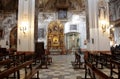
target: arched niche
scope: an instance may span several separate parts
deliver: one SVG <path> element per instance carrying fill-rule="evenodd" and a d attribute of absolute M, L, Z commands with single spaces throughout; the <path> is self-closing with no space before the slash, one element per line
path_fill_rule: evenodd
<path fill-rule="evenodd" d="M 53 52 L 57 52 L 59 54 L 64 54 L 65 53 L 64 50 L 64 28 L 63 24 L 59 21 L 51 21 L 48 26 L 48 30 L 47 39 L 47 49 L 51 52 L 49 53 Z"/>
<path fill-rule="evenodd" d="M 10 49 L 18 50 L 17 49 L 17 26 L 13 28 L 10 32 Z"/>

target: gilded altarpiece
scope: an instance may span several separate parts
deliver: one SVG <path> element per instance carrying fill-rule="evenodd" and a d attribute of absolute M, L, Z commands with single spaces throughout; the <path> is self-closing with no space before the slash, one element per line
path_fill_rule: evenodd
<path fill-rule="evenodd" d="M 63 24 L 59 21 L 52 21 L 48 26 L 48 30 L 47 43 L 47 48 L 50 52 L 51 49 L 52 51 L 56 50 L 57 53 L 59 50 L 60 54 L 64 54 L 65 53 L 64 50 L 64 28 Z"/>

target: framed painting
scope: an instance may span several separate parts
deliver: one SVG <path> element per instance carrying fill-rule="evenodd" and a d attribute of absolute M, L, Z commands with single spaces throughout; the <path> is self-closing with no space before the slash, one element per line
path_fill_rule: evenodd
<path fill-rule="evenodd" d="M 50 12 L 48 13 L 40 12 L 42 13 L 39 13 L 38 17 L 39 15 L 38 21 L 39 19 L 39 24 L 43 24 L 45 22 L 43 21 L 48 21 L 48 22 L 52 20 L 55 20 L 55 13 Z M 44 19 L 43 20 L 43 18 L 44 18 Z"/>
<path fill-rule="evenodd" d="M 43 40 L 44 36 L 44 28 L 39 28 L 38 31 L 38 38 L 42 38 Z"/>
<path fill-rule="evenodd" d="M 58 19 L 63 20 L 67 19 L 67 9 L 59 9 L 58 12 Z"/>
<path fill-rule="evenodd" d="M 53 36 L 52 42 L 52 46 L 59 46 L 59 37 L 57 36 Z"/>

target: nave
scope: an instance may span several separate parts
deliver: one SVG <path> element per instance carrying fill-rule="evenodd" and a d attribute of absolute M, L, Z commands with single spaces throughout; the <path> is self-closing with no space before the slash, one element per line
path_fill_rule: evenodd
<path fill-rule="evenodd" d="M 41 69 L 39 70 L 40 74 L 40 76 L 39 74 L 40 79 L 92 79 L 91 76 L 93 74 L 96 74 L 97 72 L 97 71 L 95 72 L 87 73 L 87 78 L 85 78 L 85 70 L 84 65 L 85 67 L 84 63 L 80 65 L 80 68 L 75 68 L 73 64 L 71 63 L 75 62 L 75 56 L 74 54 L 70 54 L 68 55 L 51 55 L 51 56 L 53 60 L 52 64 L 50 65 L 48 69 Z M 110 75 L 111 71 L 110 68 L 104 65 L 103 66 L 103 68 L 101 68 L 101 64 L 99 62 L 97 68 L 100 72 L 101 72 L 109 77 L 110 77 Z M 95 75 L 95 79 L 105 79 L 107 78 L 103 78 L 101 77 L 102 78 L 98 77 L 101 76 L 99 72 L 97 75 Z M 115 78 L 113 79 L 118 79 L 118 75 L 112 72 L 114 74 L 111 76 Z M 117 71 L 117 68 L 114 68 L 114 71 Z M 105 62 L 104 60 L 103 64 L 104 62 Z M 95 61 L 94 63 L 96 63 Z M 108 78 L 110 79 L 112 78 Z M 95 64 L 94 65 L 95 67 Z"/>
<path fill-rule="evenodd" d="M 75 57 L 74 58 L 74 54 L 69 54 L 71 55 L 49 55 L 52 57 L 52 61 L 51 66 L 50 64 L 46 70 L 46 68 L 44 69 L 39 69 L 39 78 L 42 79 L 80 79 L 84 78 L 85 74 L 85 69 L 74 69 L 71 62 L 74 61 Z M 23 69 L 19 71 L 22 73 L 20 75 L 20 79 L 24 79 L 25 74 L 24 76 L 24 70 Z M 35 78 L 37 77 L 37 74 L 36 74 L 32 77 Z"/>
<path fill-rule="evenodd" d="M 41 59 L 39 62 L 39 59 L 34 60 L 34 62 L 30 60 L 33 60 L 31 56 L 25 56 L 25 62 L 23 59 L 23 55 L 21 54 L 22 55 L 14 55 L 16 59 L 15 61 L 13 56 L 12 60 L 8 60 L 12 57 L 10 56 L 6 56 L 6 60 L 5 58 L 1 61 L 0 62 L 0 67 L 1 65 L 0 72 L 0 78 L 3 79 L 29 79 L 33 78 L 42 79 L 92 79 L 90 78 L 99 79 L 114 79 L 112 77 L 115 79 L 119 79 L 119 67 L 118 68 L 114 65 L 118 62 L 114 61 L 110 62 L 107 60 L 105 59 L 108 58 L 109 60 L 109 57 L 100 55 L 93 54 L 89 54 L 87 62 L 85 60 L 85 63 L 81 64 L 80 63 L 80 68 L 75 67 L 74 63 L 76 58 L 75 54 L 59 55 L 50 55 L 48 56 L 52 58 L 52 62 L 45 67 L 40 67 L 41 64 L 43 64 Z M 111 63 L 113 64 L 112 68 L 116 71 L 118 70 L 117 74 L 111 70 Z M 87 76 L 85 76 L 86 74 L 86 69 L 87 71 Z M 104 76 L 107 77 L 109 78 L 104 78 Z M 112 76 L 111 74 L 111 71 L 112 72 Z M 45 64 L 43 65 L 46 66 Z M 13 75 L 16 74 L 15 76 Z M 18 56 L 18 58 L 16 57 Z M 45 63 L 45 61 L 43 62 Z M 119 66 L 119 62 L 118 65 Z M 3 64 L 5 65 L 2 65 Z M 91 64 L 93 65 L 90 65 Z"/>
<path fill-rule="evenodd" d="M 37 74 L 39 77 L 39 79 L 79 79 L 84 78 L 85 73 L 85 69 L 74 69 L 74 66 L 73 68 L 72 63 L 75 59 L 75 58 L 74 54 L 70 54 L 68 55 L 50 55 L 51 58 L 52 56 L 52 62 L 51 64 L 46 67 L 48 68 L 42 68 L 38 67 L 39 73 L 40 74 L 35 73 L 32 78 L 37 78 Z M 25 76 L 25 69 L 23 68 L 26 68 L 27 70 L 27 74 L 32 71 L 29 70 L 29 65 L 26 67 L 23 67 L 26 65 L 24 64 L 24 63 L 20 63 L 18 64 L 18 61 L 15 60 L 17 64 L 17 65 L 16 65 L 13 67 L 10 63 L 10 68 L 8 67 L 7 68 L 4 66 L 8 66 L 9 65 L 8 64 L 3 66 L 2 64 L 0 70 L 1 71 L 0 76 L 1 78 L 1 74 L 5 72 L 7 72 L 7 74 L 11 73 L 12 72 L 12 74 L 8 75 L 10 76 L 6 78 L 11 79 L 29 79 L 29 76 L 28 78 L 26 77 Z M 16 69 L 18 69 L 19 73 L 19 77 L 18 75 L 18 72 L 16 70 L 13 71 L 9 71 L 10 69 L 16 67 L 17 67 Z M 40 62 L 38 60 L 36 64 L 38 64 L 39 66 Z M 32 62 L 32 67 L 35 68 L 34 64 Z M 17 72 L 17 73 L 14 74 L 16 74 L 15 77 L 13 72 Z M 28 61 L 24 61 L 27 62 L 31 60 L 31 59 L 26 60 Z M 24 66 L 18 66 L 20 65 L 23 64 L 25 65 Z M 8 59 L 5 59 L 2 61 L 6 60 Z M 6 62 L 3 64 L 7 63 L 9 62 Z M 1 65 L 1 61 L 0 63 Z"/>
<path fill-rule="evenodd" d="M 73 69 L 72 63 L 71 62 L 75 60 L 73 59 L 75 59 L 73 54 L 69 55 L 54 55 L 52 56 L 53 60 L 53 62 L 49 67 L 48 69 L 44 69 L 40 70 L 40 78 L 43 79 L 79 79 L 84 78 L 84 74 L 85 70 L 83 69 Z"/>

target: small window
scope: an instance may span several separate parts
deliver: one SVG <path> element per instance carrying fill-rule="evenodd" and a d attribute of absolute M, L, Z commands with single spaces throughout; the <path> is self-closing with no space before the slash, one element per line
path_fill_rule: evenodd
<path fill-rule="evenodd" d="M 71 26 L 70 24 L 70 30 L 77 30 L 77 25 L 76 24 L 72 24 Z"/>

